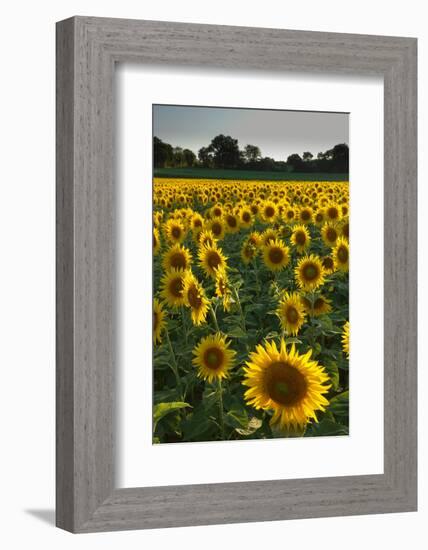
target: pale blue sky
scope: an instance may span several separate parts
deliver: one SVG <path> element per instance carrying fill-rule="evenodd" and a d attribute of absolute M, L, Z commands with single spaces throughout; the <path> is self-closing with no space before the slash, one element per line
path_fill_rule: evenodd
<path fill-rule="evenodd" d="M 262 155 L 285 161 L 289 154 L 310 151 L 316 156 L 318 152 L 327 150 L 339 143 L 349 143 L 349 115 L 345 113 L 330 113 L 299 111 L 279 111 L 256 109 L 247 109 L 153 105 L 153 134 L 165 142 L 193 150 L 196 154 L 201 147 L 209 145 L 212 138 L 219 134 L 229 135 L 238 140 L 241 150 L 248 144 L 259 145 Z"/>

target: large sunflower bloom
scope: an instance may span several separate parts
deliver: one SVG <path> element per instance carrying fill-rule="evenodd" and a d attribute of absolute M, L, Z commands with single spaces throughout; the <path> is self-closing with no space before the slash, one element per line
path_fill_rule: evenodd
<path fill-rule="evenodd" d="M 183 290 L 184 288 L 184 279 L 186 272 L 182 270 L 172 269 L 165 273 L 161 280 L 161 295 L 170 308 L 171 307 L 175 308 L 184 304 Z"/>
<path fill-rule="evenodd" d="M 226 262 L 227 258 L 223 255 L 222 250 L 215 245 L 211 246 L 204 245 L 206 246 L 200 247 L 199 253 L 199 259 L 201 266 L 205 273 L 215 279 L 216 274 L 216 270 L 220 267 L 226 268 Z"/>
<path fill-rule="evenodd" d="M 286 348 L 285 341 L 281 339 L 279 350 L 274 342 L 266 342 L 264 346 L 258 345 L 255 352 L 252 352 L 244 370 L 245 374 L 244 385 L 248 387 L 244 395 L 247 402 L 255 408 L 273 412 L 271 424 L 276 425 L 283 430 L 294 430 L 303 429 L 312 420 L 317 422 L 316 410 L 324 411 L 329 402 L 324 396 L 330 387 L 328 376 L 322 367 L 317 362 L 310 359 L 311 351 L 302 356 L 297 352 L 293 343 L 290 352 Z"/>
<path fill-rule="evenodd" d="M 164 232 L 167 240 L 173 244 L 177 244 L 182 242 L 186 236 L 186 232 L 184 227 L 181 221 L 174 219 L 169 219 L 164 226 Z"/>
<path fill-rule="evenodd" d="M 318 256 L 311 254 L 300 259 L 295 269 L 295 276 L 297 284 L 300 288 L 306 291 L 313 291 L 324 283 L 324 276 L 325 272 L 320 259 Z"/>
<path fill-rule="evenodd" d="M 228 378 L 230 369 L 233 367 L 236 352 L 228 348 L 231 342 L 226 342 L 225 337 L 218 333 L 214 335 L 210 335 L 202 339 L 193 351 L 194 356 L 192 363 L 198 368 L 198 376 L 211 383 L 214 380 Z"/>
<path fill-rule="evenodd" d="M 205 322 L 207 313 L 209 309 L 209 300 L 207 299 L 203 288 L 191 272 L 190 270 L 184 275 L 183 286 L 183 296 L 184 304 L 191 309 L 191 316 L 193 324 L 199 325 Z"/>
<path fill-rule="evenodd" d="M 153 303 L 153 340 L 155 344 L 160 343 L 162 339 L 161 336 L 162 332 L 166 325 L 165 318 L 165 313 L 162 308 L 162 305 L 156 297 Z"/>
<path fill-rule="evenodd" d="M 296 225 L 293 229 L 291 236 L 291 242 L 295 247 L 298 253 L 303 253 L 307 249 L 308 249 L 310 245 L 311 239 L 308 229 L 303 225 Z"/>
<path fill-rule="evenodd" d="M 173 246 L 168 250 L 166 252 L 163 257 L 162 265 L 165 270 L 168 271 L 172 269 L 180 269 L 185 270 L 190 267 L 191 259 L 191 255 L 188 249 L 178 244 Z"/>
<path fill-rule="evenodd" d="M 280 239 L 275 239 L 263 247 L 263 258 L 264 262 L 269 269 L 273 271 L 280 271 L 288 265 L 290 258 L 289 253 L 289 249 Z"/>
<path fill-rule="evenodd" d="M 297 293 L 285 293 L 278 306 L 276 312 L 280 321 L 281 326 L 288 334 L 297 335 L 302 325 L 304 324 L 306 315 L 304 307 L 302 303 L 301 296 Z"/>
<path fill-rule="evenodd" d="M 342 348 L 344 352 L 345 352 L 348 359 L 349 359 L 350 347 L 350 325 L 349 321 L 346 321 L 343 327 L 342 338 Z"/>
<path fill-rule="evenodd" d="M 333 250 L 332 254 L 335 268 L 338 270 L 345 272 L 349 271 L 349 245 L 348 240 L 342 237 L 339 237 L 336 242 L 336 244 Z"/>

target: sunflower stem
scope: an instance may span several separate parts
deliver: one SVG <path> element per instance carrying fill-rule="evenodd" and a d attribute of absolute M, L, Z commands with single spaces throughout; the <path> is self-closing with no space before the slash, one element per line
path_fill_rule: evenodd
<path fill-rule="evenodd" d="M 221 439 L 225 441 L 225 436 L 224 417 L 223 402 L 222 391 L 222 387 L 221 378 L 218 378 L 218 392 L 217 390 L 218 395 L 219 415 L 221 434 Z"/>
<path fill-rule="evenodd" d="M 239 296 L 239 294 L 235 287 L 232 286 L 234 295 L 234 297 L 238 306 L 239 313 L 241 318 L 242 329 L 246 332 L 246 326 L 245 319 L 242 307 Z"/>
<path fill-rule="evenodd" d="M 167 342 L 170 354 L 171 360 L 172 361 L 170 366 L 175 376 L 178 390 L 179 390 L 180 397 L 183 401 L 184 400 L 184 396 L 182 390 L 182 386 L 180 377 L 178 371 L 178 366 L 169 335 L 169 331 L 167 326 L 165 332 Z"/>
<path fill-rule="evenodd" d="M 216 313 L 211 303 L 210 304 L 210 312 L 213 322 L 215 328 L 218 333 L 220 333 L 220 331 L 216 315 Z"/>

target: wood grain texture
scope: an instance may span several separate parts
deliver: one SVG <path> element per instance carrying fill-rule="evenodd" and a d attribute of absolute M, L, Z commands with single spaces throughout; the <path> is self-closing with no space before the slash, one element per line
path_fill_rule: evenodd
<path fill-rule="evenodd" d="M 57 525 L 72 532 L 83 532 L 274 520 L 295 518 L 408 511 L 416 510 L 417 493 L 416 402 L 416 271 L 416 39 L 390 37 L 127 20 L 76 17 L 57 24 Z M 383 75 L 385 94 L 385 209 L 384 334 L 385 414 L 384 437 L 385 460 L 384 475 L 380 475 L 185 486 L 120 489 L 114 488 L 115 426 L 114 418 L 115 318 L 115 207 L 113 105 L 115 62 L 190 66 L 259 72 L 308 71 Z"/>

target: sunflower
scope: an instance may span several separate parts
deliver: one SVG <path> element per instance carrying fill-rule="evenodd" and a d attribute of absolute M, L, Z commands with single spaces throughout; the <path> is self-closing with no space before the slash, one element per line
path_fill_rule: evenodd
<path fill-rule="evenodd" d="M 323 240 L 327 247 L 333 248 L 340 234 L 339 227 L 334 223 L 326 223 L 322 226 L 321 235 Z"/>
<path fill-rule="evenodd" d="M 209 301 L 206 297 L 204 290 L 191 271 L 187 271 L 184 277 L 183 284 L 183 296 L 184 304 L 191 309 L 191 316 L 193 324 L 199 325 L 205 322 L 208 310 L 209 310 Z"/>
<path fill-rule="evenodd" d="M 216 269 L 215 282 L 215 292 L 217 297 L 222 298 L 223 308 L 227 313 L 230 309 L 231 299 L 231 292 L 228 278 L 226 270 L 224 267 L 220 267 Z"/>
<path fill-rule="evenodd" d="M 153 341 L 155 344 L 161 342 L 161 336 L 162 332 L 166 325 L 165 318 L 165 313 L 162 308 L 162 305 L 156 297 L 153 303 Z"/>
<path fill-rule="evenodd" d="M 318 209 L 314 215 L 314 222 L 317 226 L 321 226 L 324 223 L 325 219 L 324 209 Z"/>
<path fill-rule="evenodd" d="M 184 239 L 186 234 L 185 229 L 181 221 L 174 219 L 170 218 L 164 225 L 164 231 L 166 238 L 170 243 L 175 244 L 181 243 Z"/>
<path fill-rule="evenodd" d="M 183 290 L 184 288 L 184 279 L 186 272 L 183 270 L 172 269 L 165 273 L 161 280 L 161 295 L 169 307 L 175 308 L 184 304 Z"/>
<path fill-rule="evenodd" d="M 338 221 L 341 217 L 341 211 L 340 207 L 336 204 L 332 203 L 334 204 L 329 204 L 325 209 L 325 215 L 327 220 L 334 222 Z"/>
<path fill-rule="evenodd" d="M 263 204 L 261 208 L 260 213 L 262 220 L 267 223 L 273 223 L 278 215 L 278 211 L 277 206 L 274 202 L 267 200 L 263 203 Z"/>
<path fill-rule="evenodd" d="M 281 339 L 279 350 L 274 342 L 266 342 L 264 346 L 258 345 L 255 352 L 252 352 L 244 370 L 245 376 L 243 384 L 248 387 L 244 395 L 246 401 L 255 408 L 273 412 L 271 425 L 277 425 L 279 429 L 292 431 L 302 429 L 312 420 L 317 421 L 316 410 L 324 411 L 329 402 L 324 396 L 330 387 L 328 376 L 322 367 L 315 361 L 311 360 L 311 350 L 302 356 L 297 352 L 293 343 L 290 351 L 287 351 L 284 339 Z"/>
<path fill-rule="evenodd" d="M 303 253 L 310 246 L 311 238 L 308 229 L 303 225 L 298 225 L 294 227 L 291 237 L 291 242 L 295 247 L 298 253 Z"/>
<path fill-rule="evenodd" d="M 194 357 L 192 362 L 198 369 L 197 375 L 210 383 L 214 380 L 220 380 L 229 376 L 229 372 L 233 365 L 236 352 L 228 348 L 231 342 L 226 342 L 225 337 L 218 333 L 214 334 L 201 339 L 199 343 L 193 351 Z"/>
<path fill-rule="evenodd" d="M 275 271 L 280 271 L 288 265 L 290 258 L 289 253 L 289 249 L 280 239 L 275 239 L 263 247 L 263 258 L 266 265 L 270 270 Z"/>
<path fill-rule="evenodd" d="M 241 258 L 244 263 L 244 264 L 248 265 L 256 256 L 258 251 L 255 245 L 248 239 L 247 241 L 244 241 L 241 251 Z"/>
<path fill-rule="evenodd" d="M 282 216 L 284 220 L 288 223 L 293 222 L 296 218 L 296 212 L 295 208 L 289 205 L 287 205 L 284 209 Z"/>
<path fill-rule="evenodd" d="M 161 244 L 159 230 L 155 227 L 153 230 L 153 254 L 156 255 L 160 252 Z"/>
<path fill-rule="evenodd" d="M 246 207 L 243 207 L 240 211 L 239 215 L 240 225 L 245 229 L 249 228 L 252 225 L 253 221 L 253 216 L 250 208 Z"/>
<path fill-rule="evenodd" d="M 238 216 L 230 212 L 224 215 L 224 222 L 228 233 L 235 233 L 239 232 L 240 227 L 240 223 L 239 218 Z"/>
<path fill-rule="evenodd" d="M 194 235 L 198 235 L 202 230 L 203 229 L 204 221 L 203 217 L 198 213 L 196 212 L 195 214 L 194 212 L 190 220 L 190 226 L 192 230 Z"/>
<path fill-rule="evenodd" d="M 214 236 L 214 238 L 218 240 L 222 240 L 224 238 L 225 234 L 225 225 L 222 219 L 223 218 L 213 218 L 207 225 L 207 229 L 209 229 Z"/>
<path fill-rule="evenodd" d="M 204 245 L 212 246 L 215 244 L 216 240 L 213 233 L 209 230 L 203 230 L 198 234 L 198 238 L 197 239 L 200 246 L 206 246 Z"/>
<path fill-rule="evenodd" d="M 200 247 L 200 248 L 198 257 L 202 268 L 206 274 L 214 278 L 216 274 L 216 270 L 220 267 L 226 267 L 226 262 L 227 258 L 223 255 L 222 250 L 215 245 L 210 246 L 204 245 L 206 246 Z"/>
<path fill-rule="evenodd" d="M 346 321 L 343 327 L 342 338 L 342 348 L 344 352 L 345 352 L 348 359 L 349 359 L 350 347 L 350 325 L 349 321 Z"/>
<path fill-rule="evenodd" d="M 271 242 L 278 238 L 278 232 L 274 229 L 271 228 L 266 230 L 260 235 L 260 245 L 267 245 Z"/>
<path fill-rule="evenodd" d="M 332 254 L 335 267 L 338 270 L 345 272 L 349 271 L 349 244 L 347 240 L 343 237 L 339 237 L 336 242 L 336 245 L 333 250 Z"/>
<path fill-rule="evenodd" d="M 295 269 L 295 276 L 297 284 L 300 288 L 306 291 L 313 291 L 324 283 L 324 271 L 321 260 L 318 256 L 312 254 L 309 256 L 305 256 L 299 260 Z"/>
<path fill-rule="evenodd" d="M 334 259 L 330 256 L 326 256 L 321 259 L 325 274 L 328 275 L 332 274 L 335 270 Z"/>
<path fill-rule="evenodd" d="M 301 223 L 305 224 L 309 224 L 312 222 L 313 212 L 312 208 L 308 206 L 305 206 L 300 209 L 299 215 L 299 219 Z"/>
<path fill-rule="evenodd" d="M 330 300 L 321 295 L 315 297 L 312 301 L 306 297 L 302 296 L 301 299 L 304 308 L 307 313 L 312 316 L 316 317 L 325 314 L 330 313 L 332 309 Z"/>
<path fill-rule="evenodd" d="M 178 244 L 173 246 L 164 254 L 163 259 L 162 265 L 166 272 L 172 269 L 180 269 L 185 270 L 189 268 L 191 263 L 191 255 L 188 249 Z"/>
<path fill-rule="evenodd" d="M 296 293 L 285 293 L 278 306 L 276 313 L 280 321 L 281 327 L 289 334 L 296 335 L 305 321 L 306 314 L 299 294 L 295 292 Z"/>

